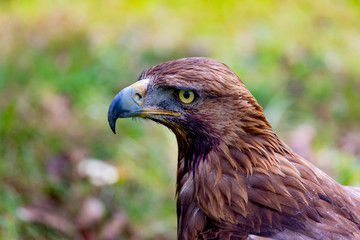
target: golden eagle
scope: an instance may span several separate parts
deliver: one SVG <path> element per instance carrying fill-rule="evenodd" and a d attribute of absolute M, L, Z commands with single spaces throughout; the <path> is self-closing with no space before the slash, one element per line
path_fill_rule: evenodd
<path fill-rule="evenodd" d="M 108 119 L 111 129 L 115 132 L 115 123 L 118 118 L 141 117 L 160 123 L 171 129 L 176 135 L 179 151 L 178 155 L 177 188 L 178 239 L 185 240 L 204 239 L 245 239 L 252 235 L 276 239 L 360 239 L 360 189 L 342 186 L 308 161 L 299 156 L 278 137 L 265 117 L 261 107 L 236 74 L 224 64 L 208 58 L 195 57 L 166 62 L 150 68 L 143 72 L 137 82 L 119 92 L 111 103 L 108 114 Z"/>

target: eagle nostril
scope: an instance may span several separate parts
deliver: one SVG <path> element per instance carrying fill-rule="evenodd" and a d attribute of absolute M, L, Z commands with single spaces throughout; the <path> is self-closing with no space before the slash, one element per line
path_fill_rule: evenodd
<path fill-rule="evenodd" d="M 142 105 L 143 103 L 143 97 L 139 92 L 135 92 L 133 96 L 133 99 L 137 104 Z"/>
<path fill-rule="evenodd" d="M 142 96 L 138 93 L 135 94 L 135 99 L 137 100 L 141 100 L 142 98 Z"/>
<path fill-rule="evenodd" d="M 143 79 L 138 81 L 132 85 L 132 98 L 134 102 L 138 105 L 142 107 L 144 103 L 145 99 L 146 92 L 148 87 L 149 79 Z"/>

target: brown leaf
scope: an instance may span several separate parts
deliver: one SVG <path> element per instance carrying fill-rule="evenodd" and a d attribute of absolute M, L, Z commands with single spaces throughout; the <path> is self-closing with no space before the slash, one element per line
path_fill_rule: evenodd
<path fill-rule="evenodd" d="M 127 217 L 124 212 L 120 211 L 117 211 L 112 218 L 105 226 L 102 231 L 100 239 L 108 240 L 112 240 L 119 239 L 119 238 L 124 230 L 128 222 Z"/>
<path fill-rule="evenodd" d="M 61 232 L 66 235 L 71 236 L 75 235 L 75 230 L 74 225 L 71 221 L 71 220 L 65 217 L 58 214 L 54 211 L 49 210 L 44 208 L 32 206 L 25 206 L 27 207 L 22 207 L 17 210 L 17 214 L 21 220 L 28 222 L 38 223 L 43 224 Z"/>

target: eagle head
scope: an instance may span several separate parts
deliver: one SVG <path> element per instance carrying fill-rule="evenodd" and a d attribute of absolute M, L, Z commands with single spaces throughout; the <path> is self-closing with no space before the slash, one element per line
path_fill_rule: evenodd
<path fill-rule="evenodd" d="M 203 156 L 222 141 L 231 141 L 235 134 L 256 134 L 256 131 L 262 132 L 270 127 L 263 114 L 261 108 L 236 74 L 224 64 L 209 58 L 196 57 L 180 59 L 163 63 L 145 70 L 141 75 L 138 81 L 119 92 L 111 103 L 108 114 L 108 120 L 111 128 L 115 134 L 115 126 L 117 118 L 140 117 L 153 120 L 166 126 L 174 132 L 178 140 L 179 148 L 189 149 L 190 154 L 195 152 Z"/>

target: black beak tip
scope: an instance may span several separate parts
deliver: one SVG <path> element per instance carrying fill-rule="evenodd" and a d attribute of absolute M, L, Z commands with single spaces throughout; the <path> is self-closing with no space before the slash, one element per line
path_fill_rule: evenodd
<path fill-rule="evenodd" d="M 113 133 L 116 134 L 116 121 L 118 117 L 113 114 L 113 110 L 114 111 L 112 106 L 110 106 L 108 113 L 108 119 L 109 125 Z"/>
<path fill-rule="evenodd" d="M 113 133 L 116 134 L 116 121 L 112 122 L 109 122 L 110 127 Z"/>

